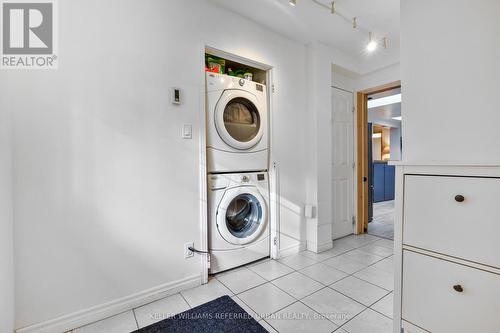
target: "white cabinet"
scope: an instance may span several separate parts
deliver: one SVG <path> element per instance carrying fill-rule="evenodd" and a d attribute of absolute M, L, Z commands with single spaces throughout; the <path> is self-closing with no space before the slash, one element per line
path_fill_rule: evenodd
<path fill-rule="evenodd" d="M 402 328 L 405 333 L 419 333 L 423 332 L 442 333 L 500 332 L 500 260 L 500 166 L 492 166 L 414 165 L 397 165 L 395 240 L 395 274 L 394 333 L 400 333 Z"/>

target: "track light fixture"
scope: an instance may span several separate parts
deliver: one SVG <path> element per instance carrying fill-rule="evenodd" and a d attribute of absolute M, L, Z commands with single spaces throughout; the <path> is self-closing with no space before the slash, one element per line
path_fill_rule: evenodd
<path fill-rule="evenodd" d="M 310 0 L 320 6 L 329 10 L 333 14 L 341 18 L 346 22 L 352 24 L 352 28 L 363 32 L 364 33 L 368 32 L 369 36 L 369 41 L 366 46 L 367 52 L 374 52 L 380 42 L 384 49 L 388 48 L 388 40 L 386 36 L 378 40 L 374 39 L 373 36 L 372 29 L 365 26 L 360 25 L 356 16 L 352 17 L 342 14 L 336 7 L 336 2 L 338 1 L 333 0 L 329 3 L 324 3 L 324 0 Z M 296 0 L 289 0 L 289 4 L 292 6 L 296 6 Z"/>
<path fill-rule="evenodd" d="M 377 47 L 377 43 L 374 39 L 373 41 L 373 36 L 372 32 L 369 32 L 369 41 L 366 47 L 367 51 L 369 52 L 373 52 Z"/>

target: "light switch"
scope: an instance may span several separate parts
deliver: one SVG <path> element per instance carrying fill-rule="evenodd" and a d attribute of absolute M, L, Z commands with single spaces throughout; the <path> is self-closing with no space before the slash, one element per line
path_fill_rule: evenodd
<path fill-rule="evenodd" d="M 192 125 L 190 124 L 184 124 L 183 127 L 182 138 L 187 139 L 192 139 Z"/>

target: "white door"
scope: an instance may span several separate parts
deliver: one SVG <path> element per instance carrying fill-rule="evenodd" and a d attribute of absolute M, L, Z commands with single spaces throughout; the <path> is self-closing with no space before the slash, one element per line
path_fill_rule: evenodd
<path fill-rule="evenodd" d="M 354 203 L 354 190 L 353 186 L 354 170 L 354 130 L 353 94 L 344 90 L 333 88 L 332 97 L 333 112 L 332 117 L 332 155 L 333 205 L 333 218 L 332 239 L 336 239 L 353 233 L 354 229 L 353 221 Z"/>

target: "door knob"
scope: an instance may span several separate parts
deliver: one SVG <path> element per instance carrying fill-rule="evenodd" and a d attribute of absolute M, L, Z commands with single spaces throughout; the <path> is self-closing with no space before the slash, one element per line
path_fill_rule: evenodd
<path fill-rule="evenodd" d="M 454 290 L 461 293 L 462 291 L 463 293 L 463 287 L 460 285 L 454 285 L 453 288 Z"/>
<path fill-rule="evenodd" d="M 455 201 L 459 202 L 463 202 L 465 199 L 466 198 L 462 195 L 456 195 L 455 197 Z"/>

